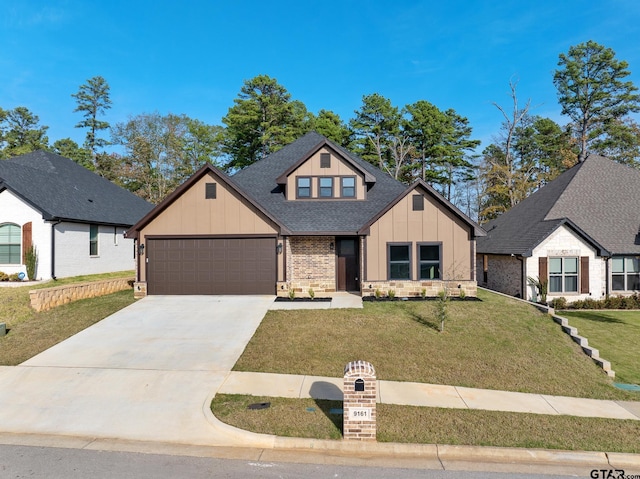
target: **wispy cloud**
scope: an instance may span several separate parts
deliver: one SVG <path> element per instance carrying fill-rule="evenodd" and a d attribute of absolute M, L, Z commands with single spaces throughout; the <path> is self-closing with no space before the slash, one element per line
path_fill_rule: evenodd
<path fill-rule="evenodd" d="M 2 21 L 2 27 L 9 28 L 20 29 L 47 26 L 55 26 L 64 23 L 66 19 L 66 9 L 60 6 L 40 5 L 34 4 L 27 2 L 21 2 L 7 8 L 4 13 Z"/>

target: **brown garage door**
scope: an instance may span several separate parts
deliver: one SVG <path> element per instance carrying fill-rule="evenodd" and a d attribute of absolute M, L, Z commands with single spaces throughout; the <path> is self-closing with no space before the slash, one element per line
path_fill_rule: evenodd
<path fill-rule="evenodd" d="M 146 241 L 147 273 L 147 286 L 149 294 L 185 295 L 238 294 L 275 294 L 276 280 L 276 238 L 213 238 L 209 239 L 193 238 L 173 239 L 150 239 Z"/>

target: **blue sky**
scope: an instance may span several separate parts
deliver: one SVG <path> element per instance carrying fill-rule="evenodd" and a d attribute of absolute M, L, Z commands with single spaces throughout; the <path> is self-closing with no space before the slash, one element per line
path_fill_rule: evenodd
<path fill-rule="evenodd" d="M 491 102 L 510 107 L 509 80 L 518 79 L 518 95 L 522 103 L 531 98 L 532 112 L 564 124 L 552 79 L 559 55 L 573 45 L 592 40 L 612 48 L 620 59 L 628 61 L 634 83 L 640 87 L 640 4 L 637 0 L 473 1 L 346 0 L 302 1 L 154 1 L 5 0 L 0 7 L 0 106 L 6 109 L 24 105 L 40 117 L 41 124 L 48 125 L 50 142 L 69 136 L 81 144 L 86 132 L 73 126 L 81 119 L 71 95 L 89 78 L 100 74 L 110 83 L 113 106 L 104 118 L 113 125 L 139 113 L 184 114 L 211 124 L 220 124 L 245 80 L 262 73 L 274 77 L 311 111 L 332 110 L 347 121 L 361 105 L 362 96 L 376 92 L 387 97 L 398 107 L 424 99 L 443 109 L 452 108 L 469 119 L 475 137 L 487 145 L 498 130 L 503 117 Z"/>

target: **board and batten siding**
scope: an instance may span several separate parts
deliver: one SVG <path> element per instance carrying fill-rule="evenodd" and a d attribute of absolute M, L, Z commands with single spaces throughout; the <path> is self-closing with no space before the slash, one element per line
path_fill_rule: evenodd
<path fill-rule="evenodd" d="M 424 211 L 413 211 L 412 196 L 419 191 L 407 195 L 375 222 L 370 229 L 370 234 L 366 238 L 366 281 L 383 281 L 387 279 L 387 243 L 412 243 L 412 280 L 418 280 L 418 262 L 416 256 L 416 243 L 442 243 L 442 255 L 443 279 L 474 280 L 472 276 L 473 242 L 469 226 L 453 214 L 441 207 L 430 195 L 424 194 Z"/>
<path fill-rule="evenodd" d="M 275 236 L 278 232 L 277 227 L 267 218 L 245 199 L 229 188 L 213 174 L 209 173 L 193 184 L 171 203 L 167 208 L 162 211 L 146 226 L 140 232 L 140 242 L 144 243 L 146 236 L 191 236 L 200 235 L 209 236 L 238 235 L 262 235 Z M 207 183 L 216 183 L 216 199 L 207 199 L 205 196 Z M 283 273 L 283 256 L 281 253 L 278 257 L 278 277 Z M 146 269 L 143 265 L 140 272 L 140 281 L 146 281 Z"/>
<path fill-rule="evenodd" d="M 287 177 L 286 194 L 288 200 L 296 200 L 296 177 L 313 177 L 311 184 L 311 197 L 318 197 L 318 186 L 317 177 L 321 177 L 325 176 L 334 177 L 334 197 L 340 197 L 340 177 L 349 176 L 356 176 L 356 199 L 361 200 L 365 199 L 366 195 L 366 186 L 363 175 L 355 170 L 347 163 L 326 148 L 321 148 Z M 321 168 L 321 154 L 330 154 L 330 168 Z"/>

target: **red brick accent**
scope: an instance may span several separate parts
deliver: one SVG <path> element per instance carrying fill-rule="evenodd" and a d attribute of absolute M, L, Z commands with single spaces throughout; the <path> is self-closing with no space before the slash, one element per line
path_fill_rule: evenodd
<path fill-rule="evenodd" d="M 376 423 L 377 415 L 376 411 L 377 385 L 376 375 L 374 367 L 368 362 L 359 360 L 348 363 L 345 367 L 343 388 L 344 392 L 343 417 L 343 436 L 345 440 L 376 441 Z M 364 391 L 356 391 L 356 380 L 362 380 L 364 384 Z M 361 419 L 354 416 L 357 412 L 364 415 Z"/>

